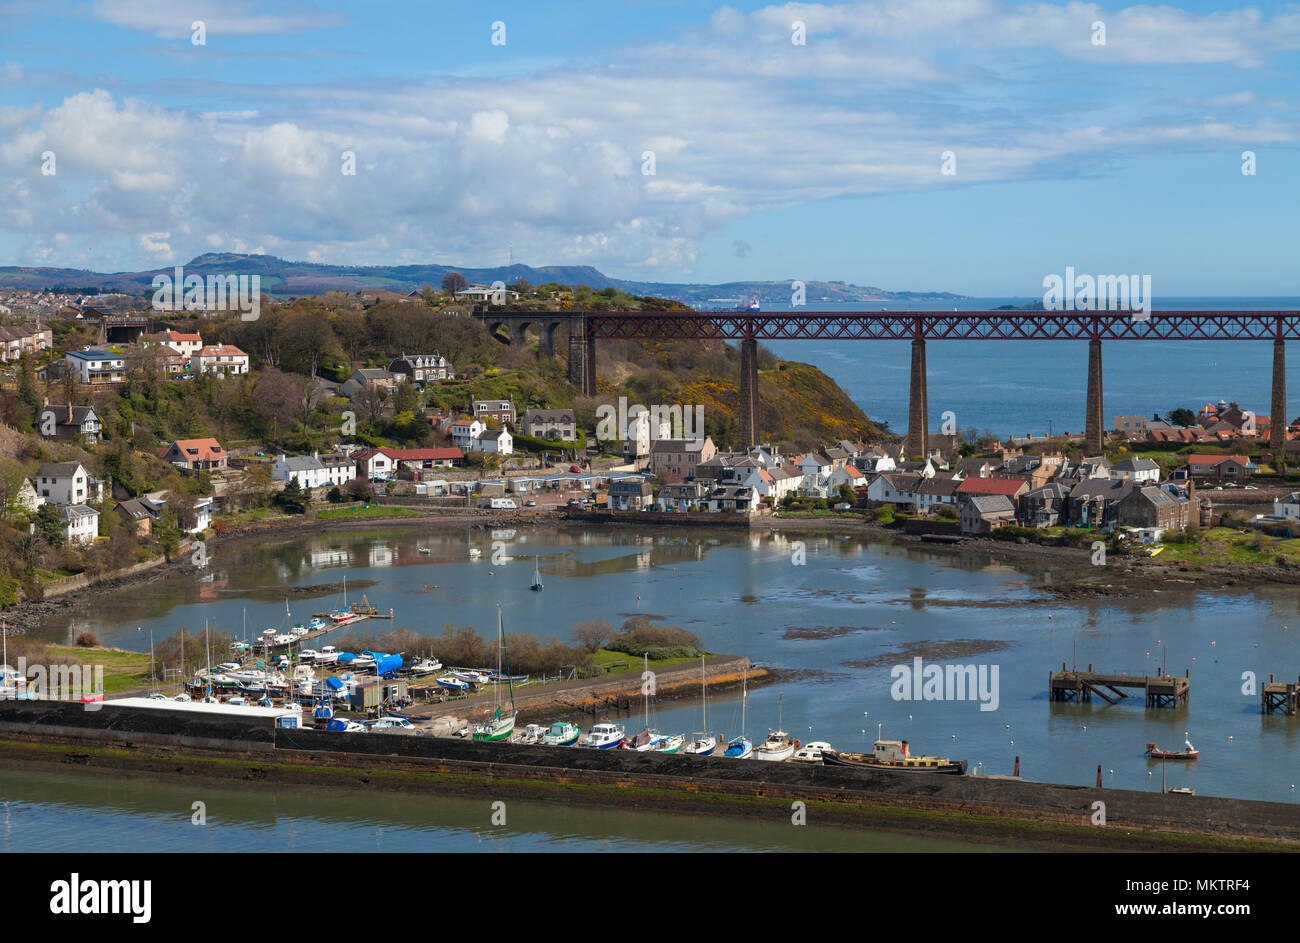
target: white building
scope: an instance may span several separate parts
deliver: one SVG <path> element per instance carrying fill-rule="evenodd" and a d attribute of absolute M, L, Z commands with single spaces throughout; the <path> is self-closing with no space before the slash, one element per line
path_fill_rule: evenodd
<path fill-rule="evenodd" d="M 475 451 L 475 441 L 486 429 L 485 423 L 477 419 L 463 419 L 452 422 L 449 429 L 454 444 L 464 452 Z"/>
<path fill-rule="evenodd" d="M 124 378 L 125 361 L 123 357 L 110 352 L 98 349 L 87 349 L 68 352 L 65 356 L 65 362 L 83 384 L 112 383 L 122 382 Z"/>
<path fill-rule="evenodd" d="M 66 538 L 69 543 L 83 545 L 93 542 L 98 535 L 99 517 L 99 511 L 82 504 L 73 504 L 60 508 L 60 514 L 64 523 Z"/>
<path fill-rule="evenodd" d="M 46 463 L 40 466 L 34 483 L 39 496 L 49 503 L 64 505 L 77 505 L 92 501 L 100 501 L 102 494 L 102 482 L 92 477 L 80 463 L 74 462 Z"/>
<path fill-rule="evenodd" d="M 190 356 L 191 368 L 196 373 L 207 373 L 240 375 L 249 373 L 249 358 L 247 354 L 234 345 L 207 345 Z"/>
<path fill-rule="evenodd" d="M 504 455 L 509 455 L 513 453 L 513 439 L 510 433 L 504 429 L 497 430 L 486 430 L 476 437 L 471 448 L 475 450 L 486 453 L 494 453 Z"/>
<path fill-rule="evenodd" d="M 1300 518 L 1300 492 L 1292 492 L 1284 498 L 1274 501 L 1274 514 L 1279 517 L 1296 518 Z"/>

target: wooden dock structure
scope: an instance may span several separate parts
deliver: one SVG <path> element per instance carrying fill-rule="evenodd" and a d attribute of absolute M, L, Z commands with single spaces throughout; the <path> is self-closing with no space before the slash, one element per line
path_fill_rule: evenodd
<path fill-rule="evenodd" d="M 1112 705 L 1129 697 L 1127 690 L 1140 690 L 1144 693 L 1146 708 L 1185 706 L 1190 695 L 1189 671 L 1182 679 L 1168 674 L 1154 676 L 1146 675 L 1111 674 L 1094 672 L 1090 663 L 1087 671 L 1067 670 L 1064 662 L 1059 672 L 1049 673 L 1049 689 L 1052 702 L 1091 702 L 1094 694 Z"/>
<path fill-rule="evenodd" d="M 1293 683 L 1282 683 L 1274 681 L 1274 675 L 1270 674 L 1269 682 L 1261 690 L 1261 713 L 1271 713 L 1281 710 L 1286 716 L 1295 716 L 1297 712 L 1297 705 L 1300 700 L 1300 681 Z"/>

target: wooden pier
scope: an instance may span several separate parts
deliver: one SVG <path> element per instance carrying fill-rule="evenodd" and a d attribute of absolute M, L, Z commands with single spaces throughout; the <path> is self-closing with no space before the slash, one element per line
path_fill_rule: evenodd
<path fill-rule="evenodd" d="M 1143 675 L 1109 674 L 1093 672 L 1091 663 L 1086 671 L 1067 670 L 1064 662 L 1060 671 L 1048 674 L 1051 700 L 1055 702 L 1091 702 L 1094 694 L 1112 705 L 1129 697 L 1128 690 L 1141 690 L 1145 696 L 1145 703 L 1148 708 L 1186 706 L 1190 693 L 1189 673 L 1182 678 L 1170 675 Z"/>
<path fill-rule="evenodd" d="M 1276 682 L 1272 673 L 1268 683 L 1263 688 L 1261 694 L 1261 713 L 1271 713 L 1281 710 L 1286 716 L 1295 716 L 1297 712 L 1297 704 L 1300 699 L 1300 681 L 1293 683 L 1282 683 Z"/>

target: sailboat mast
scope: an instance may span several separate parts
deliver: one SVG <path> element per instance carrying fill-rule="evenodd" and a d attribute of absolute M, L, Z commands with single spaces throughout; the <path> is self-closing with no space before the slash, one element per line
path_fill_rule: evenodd
<path fill-rule="evenodd" d="M 153 690 L 157 692 L 154 640 L 152 627 L 150 633 L 151 670 L 151 682 Z"/>
<path fill-rule="evenodd" d="M 702 655 L 701 660 L 702 709 L 702 736 L 707 737 L 707 691 L 705 679 L 705 660 Z"/>

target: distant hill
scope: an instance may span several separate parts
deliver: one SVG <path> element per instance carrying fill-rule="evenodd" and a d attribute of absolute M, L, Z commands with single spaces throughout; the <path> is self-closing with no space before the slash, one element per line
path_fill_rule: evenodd
<path fill-rule="evenodd" d="M 259 274 L 263 293 L 276 297 L 320 295 L 330 291 L 354 292 L 370 288 L 406 293 L 427 285 L 438 288 L 447 272 L 460 272 L 473 284 L 488 284 L 498 280 L 509 284 L 521 278 L 533 284 L 556 283 L 600 289 L 611 287 L 639 296 L 651 295 L 696 305 L 726 307 L 755 297 L 763 305 L 789 305 L 791 296 L 791 281 L 759 281 L 718 284 L 678 284 L 613 279 L 590 266 L 531 266 L 520 264 L 490 268 L 431 265 L 379 266 L 334 265 L 281 260 L 273 256 L 209 252 L 184 264 L 185 273 L 201 275 Z M 154 275 L 174 273 L 174 266 L 139 272 L 99 273 L 86 270 L 56 268 L 0 267 L 0 286 L 38 290 L 96 290 L 141 295 L 151 291 Z M 960 299 L 966 296 L 945 292 L 893 291 L 841 282 L 807 281 L 806 304 Z"/>

